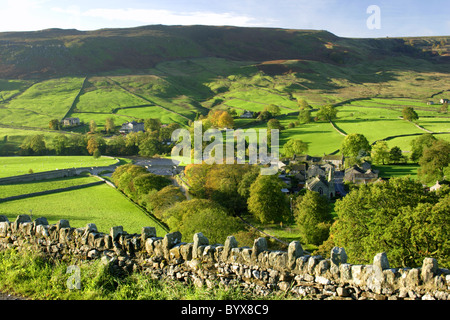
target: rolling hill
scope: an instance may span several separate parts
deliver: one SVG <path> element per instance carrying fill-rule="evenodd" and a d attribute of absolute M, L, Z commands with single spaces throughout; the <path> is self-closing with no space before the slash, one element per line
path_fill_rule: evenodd
<path fill-rule="evenodd" d="M 347 131 L 371 129 L 357 124 L 368 118 L 374 123 L 383 124 L 382 132 L 371 130 L 374 139 L 391 134 L 389 128 L 399 127 L 396 122 L 403 106 L 412 105 L 429 117 L 427 123 L 436 133 L 447 130 L 444 118 L 436 113 L 438 106 L 427 106 L 427 101 L 445 98 L 450 90 L 450 37 L 430 37 L 363 39 L 342 38 L 323 30 L 290 30 L 286 29 L 197 26 L 169 26 L 156 25 L 133 28 L 86 31 L 53 29 L 31 32 L 14 32 L 0 33 L 0 137 L 7 135 L 11 141 L 17 135 L 23 136 L 25 132 L 47 132 L 49 120 L 74 116 L 86 123 L 94 119 L 101 128 L 107 117 L 113 117 L 117 126 L 126 121 L 157 117 L 164 123 L 176 122 L 184 126 L 201 114 L 206 115 L 212 108 L 233 109 L 239 114 L 246 110 L 261 111 L 271 103 L 281 107 L 280 119 L 287 124 L 295 121 L 298 110 L 298 99 L 305 99 L 315 108 L 325 104 L 335 104 L 342 108 L 341 124 Z M 317 124 L 318 128 L 305 126 L 286 130 L 281 139 L 285 142 L 289 136 L 301 137 L 314 146 L 314 153 L 332 152 L 343 138 L 326 124 Z M 257 127 L 263 125 L 251 119 L 235 119 L 236 127 Z M 390 110 L 386 117 L 375 122 L 372 118 L 386 112 L 386 107 Z M 418 128 L 411 124 L 411 133 L 417 133 Z M 407 128 L 393 132 L 409 132 Z M 350 103 L 364 100 L 365 104 Z M 317 136 L 327 137 L 325 142 Z M 436 117 L 440 117 L 437 122 L 431 122 Z"/>

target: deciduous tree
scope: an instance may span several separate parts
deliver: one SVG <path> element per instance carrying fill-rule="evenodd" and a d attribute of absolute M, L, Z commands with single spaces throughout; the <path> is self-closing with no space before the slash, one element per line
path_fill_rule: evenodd
<path fill-rule="evenodd" d="M 420 177 L 426 182 L 432 182 L 443 179 L 446 171 L 450 171 L 449 164 L 450 166 L 450 143 L 446 141 L 438 139 L 431 146 L 424 149 L 423 154 L 419 161 L 420 167 L 418 171 Z"/>
<path fill-rule="evenodd" d="M 321 106 L 317 114 L 317 118 L 320 120 L 330 121 L 336 118 L 337 116 L 337 109 L 335 108 L 331 105 L 323 105 L 325 106 Z"/>
<path fill-rule="evenodd" d="M 419 117 L 417 113 L 415 112 L 414 108 L 410 107 L 405 107 L 404 109 L 403 107 L 402 113 L 404 120 L 413 121 L 415 121 L 419 119 Z"/>
<path fill-rule="evenodd" d="M 383 165 L 387 163 L 389 160 L 389 148 L 387 142 L 385 141 L 379 140 L 381 141 L 378 141 L 372 146 L 371 151 L 371 155 L 372 161 L 376 164 L 382 163 Z"/>
<path fill-rule="evenodd" d="M 332 219 L 331 212 L 331 207 L 328 199 L 316 192 L 307 190 L 305 195 L 297 197 L 294 213 L 296 222 L 299 229 L 300 229 L 303 240 L 309 243 L 318 245 L 328 238 Z"/>
<path fill-rule="evenodd" d="M 362 151 L 367 152 L 371 149 L 370 145 L 368 141 L 364 135 L 355 133 L 351 133 L 345 137 L 341 145 L 341 151 L 345 156 L 352 157 L 357 157 L 361 152 Z"/>
<path fill-rule="evenodd" d="M 284 156 L 287 157 L 292 157 L 294 154 L 299 155 L 307 153 L 308 149 L 308 144 L 299 139 L 290 139 L 284 146 Z"/>
<path fill-rule="evenodd" d="M 254 217 L 262 223 L 269 223 L 286 221 L 289 211 L 286 197 L 282 192 L 283 184 L 277 175 L 260 175 L 250 187 L 250 195 L 247 202 L 249 211 L 254 215 Z"/>

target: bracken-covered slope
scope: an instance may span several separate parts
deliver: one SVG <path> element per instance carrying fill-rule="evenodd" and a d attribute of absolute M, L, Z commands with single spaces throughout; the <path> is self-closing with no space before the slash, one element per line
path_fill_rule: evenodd
<path fill-rule="evenodd" d="M 437 54 L 435 42 L 439 44 L 441 56 L 445 55 L 446 44 L 450 42 L 446 37 L 431 41 L 420 38 L 411 41 L 403 39 L 358 39 L 340 38 L 326 31 L 306 30 L 294 30 L 270 28 L 217 27 L 209 26 L 170 26 L 155 25 L 134 28 L 87 31 L 52 29 L 30 32 L 10 32 L 0 33 L 0 78 L 14 79 L 41 78 L 72 75 L 84 75 L 121 69 L 136 70 L 150 68 L 161 62 L 180 59 L 209 57 L 224 58 L 230 60 L 255 61 L 302 59 L 342 65 L 350 65 L 370 60 L 375 60 L 396 56 L 405 56 L 429 60 L 436 59 Z M 435 54 L 430 52 L 435 49 Z"/>

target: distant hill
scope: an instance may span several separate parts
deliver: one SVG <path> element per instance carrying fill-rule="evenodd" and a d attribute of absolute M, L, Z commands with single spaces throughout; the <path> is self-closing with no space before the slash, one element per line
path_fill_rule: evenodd
<path fill-rule="evenodd" d="M 434 61 L 447 55 L 450 37 L 402 39 L 398 38 L 386 39 L 359 39 L 341 38 L 327 31 L 307 30 L 294 30 L 271 28 L 218 27 L 212 26 L 173 26 L 153 25 L 134 28 L 116 29 L 104 29 L 92 31 L 53 29 L 31 32 L 8 32 L 0 33 L 0 78 L 15 79 L 47 78 L 61 76 L 94 74 L 125 69 L 132 71 L 151 68 L 160 62 L 183 59 L 212 57 L 238 61 L 251 61 L 258 62 L 278 60 L 308 60 L 340 65 L 350 65 L 370 60 L 377 60 L 397 56 L 404 56 Z"/>

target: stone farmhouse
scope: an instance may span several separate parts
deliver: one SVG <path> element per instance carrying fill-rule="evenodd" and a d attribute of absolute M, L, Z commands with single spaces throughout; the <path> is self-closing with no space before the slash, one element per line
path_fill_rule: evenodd
<path fill-rule="evenodd" d="M 373 170 L 370 165 L 370 164 L 366 162 L 361 165 L 362 166 L 355 165 L 345 170 L 344 180 L 352 182 L 356 184 L 366 184 L 368 183 L 377 181 L 379 177 L 379 173 L 377 170 Z"/>
<path fill-rule="evenodd" d="M 252 118 L 254 117 L 254 113 L 250 111 L 246 110 L 240 115 L 240 118 Z"/>
<path fill-rule="evenodd" d="M 119 131 L 122 134 L 127 134 L 131 132 L 145 132 L 144 123 L 139 123 L 135 121 L 131 121 L 131 122 L 124 123 Z"/>
<path fill-rule="evenodd" d="M 63 122 L 63 126 L 76 126 L 80 125 L 80 119 L 76 117 L 71 117 L 73 118 L 67 118 L 63 119 L 62 124 Z"/>

